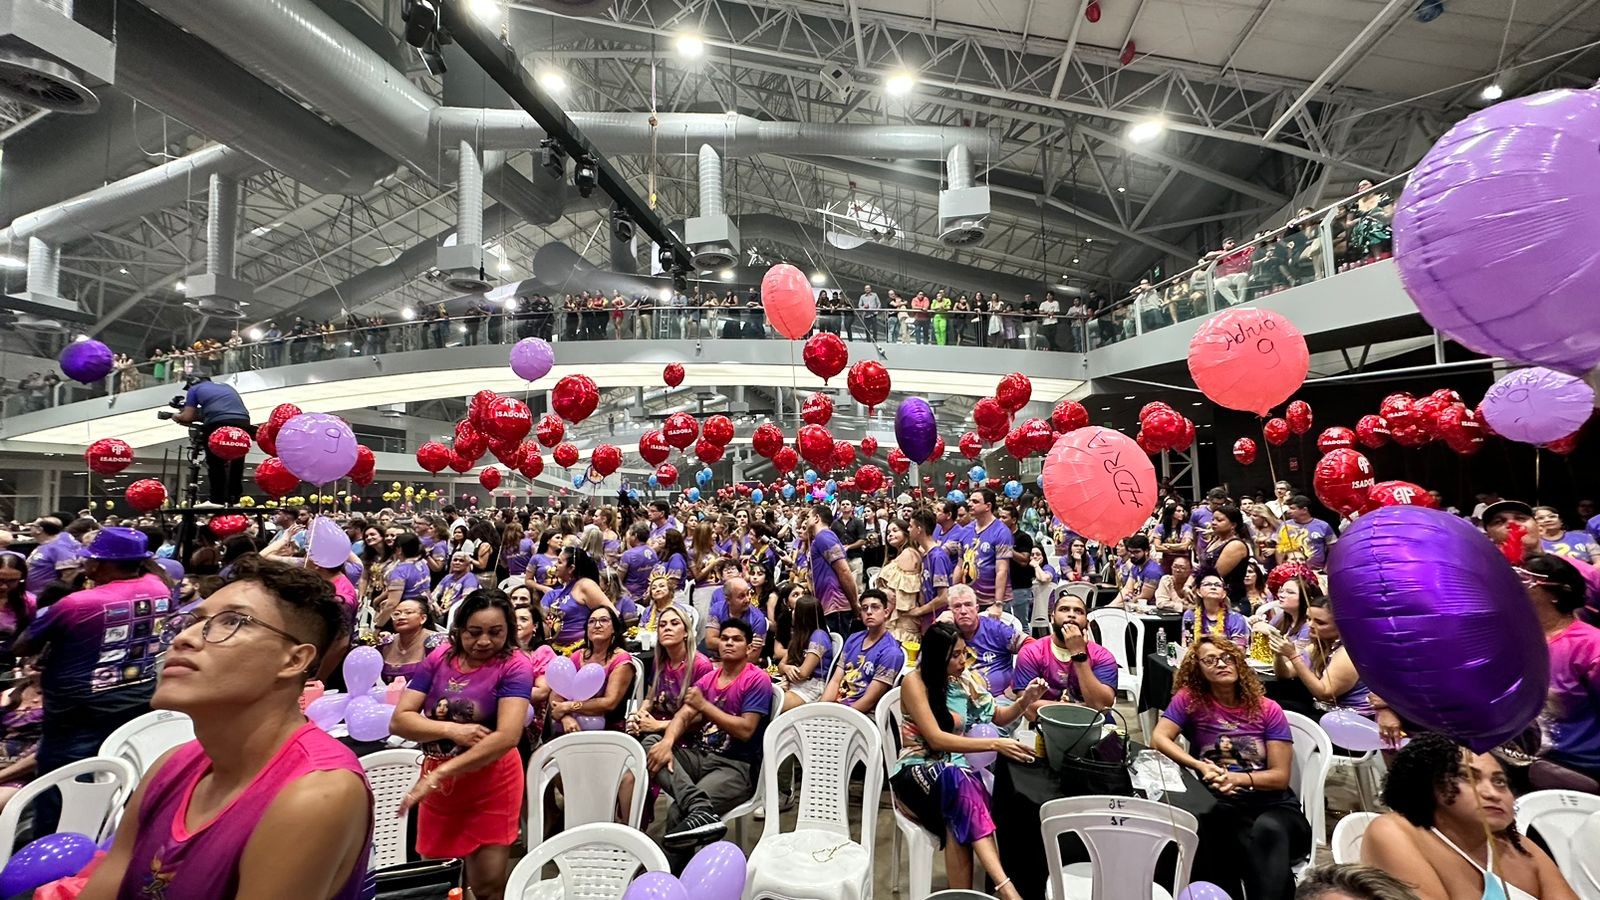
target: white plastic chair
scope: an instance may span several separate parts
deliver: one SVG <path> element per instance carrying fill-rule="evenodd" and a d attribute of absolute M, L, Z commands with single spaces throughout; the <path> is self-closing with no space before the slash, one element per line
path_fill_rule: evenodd
<path fill-rule="evenodd" d="M 640 825 L 649 778 L 643 746 L 630 735 L 609 731 L 581 731 L 561 735 L 542 744 L 530 758 L 525 779 L 526 800 L 530 841 L 537 841 L 546 833 L 544 819 L 544 797 L 554 779 L 560 775 L 562 782 L 565 831 L 585 824 L 614 822 L 624 772 L 632 771 L 635 777 L 627 824 L 636 829 Z"/>
<path fill-rule="evenodd" d="M 1578 855 L 1573 852 L 1572 839 L 1588 817 L 1600 811 L 1600 796 L 1567 790 L 1542 790 L 1529 793 L 1516 800 L 1515 815 L 1517 828 L 1524 834 L 1537 830 L 1550 850 L 1551 857 L 1563 872 L 1571 871 L 1577 864 Z M 1593 857 L 1597 854 L 1592 851 L 1586 855 Z"/>
<path fill-rule="evenodd" d="M 645 671 L 643 663 L 639 656 L 633 654 L 629 660 L 633 673 L 633 677 L 629 697 L 634 709 L 639 709 L 643 702 L 646 688 L 645 677 Z"/>
<path fill-rule="evenodd" d="M 765 829 L 748 859 L 744 900 L 871 900 L 874 834 L 884 779 L 880 734 L 870 718 L 839 703 L 806 704 L 775 719 L 768 727 L 763 742 Z M 782 832 L 780 823 L 778 773 L 784 760 L 796 757 L 804 772 L 799 791 L 794 831 Z M 851 775 L 857 764 L 865 767 L 859 814 L 859 840 L 850 838 Z"/>
<path fill-rule="evenodd" d="M 1570 868 L 1562 870 L 1570 886 L 1584 900 L 1600 900 L 1600 811 L 1586 817 L 1573 835 L 1571 842 L 1574 857 Z"/>
<path fill-rule="evenodd" d="M 194 739 L 193 722 L 185 713 L 167 710 L 159 710 L 144 714 L 124 724 L 109 735 L 100 746 L 98 756 L 124 759 L 132 765 L 136 773 L 142 777 L 163 754 L 178 746 Z"/>
<path fill-rule="evenodd" d="M 1003 611 L 999 617 L 1000 621 L 1015 633 L 1026 635 L 1030 633 L 1024 626 L 1020 619 L 1009 611 Z"/>
<path fill-rule="evenodd" d="M 1198 843 L 1198 822 L 1192 814 L 1162 802 L 1115 796 L 1090 796 L 1051 801 L 1040 808 L 1041 830 L 1045 846 L 1051 900 L 1166 900 L 1185 891 Z M 1176 843 L 1179 849 L 1173 892 L 1154 882 L 1159 857 L 1168 843 Z M 1078 835 L 1089 852 L 1090 862 L 1063 866 L 1059 838 L 1068 831 Z"/>
<path fill-rule="evenodd" d="M 361 756 L 360 761 L 373 795 L 375 813 L 373 825 L 371 868 L 376 870 L 409 862 L 408 823 L 413 814 L 400 818 L 393 814 L 420 777 L 422 766 L 422 753 L 416 750 L 388 749 Z"/>
<path fill-rule="evenodd" d="M 625 825 L 603 822 L 568 828 L 532 847 L 510 873 L 504 897 L 511 900 L 620 900 L 632 880 L 642 872 L 670 872 L 664 852 L 643 832 Z M 543 867 L 552 861 L 558 868 L 558 877 L 548 881 L 540 881 Z"/>
<path fill-rule="evenodd" d="M 765 782 L 762 776 L 767 761 L 764 755 L 760 764 L 752 776 L 755 787 L 751 798 L 737 805 L 721 816 L 721 822 L 735 825 L 735 836 L 741 847 L 746 843 L 745 820 L 759 810 L 764 812 Z M 781 715 L 785 693 L 784 683 L 776 681 L 773 685 L 772 714 L 767 727 L 771 729 L 771 721 Z"/>
<path fill-rule="evenodd" d="M 1122 608 L 1106 607 L 1089 612 L 1088 619 L 1091 627 L 1099 627 L 1099 644 L 1112 652 L 1118 664 L 1118 678 L 1117 691 L 1129 694 L 1135 701 L 1140 693 L 1142 675 L 1139 669 L 1129 657 L 1126 634 L 1130 628 L 1134 634 L 1134 646 L 1141 649 L 1144 645 L 1144 622 L 1137 616 Z"/>
<path fill-rule="evenodd" d="M 60 789 L 61 810 L 56 833 L 71 832 L 85 835 L 98 843 L 113 831 L 123 806 L 139 782 L 140 776 L 132 764 L 123 758 L 97 756 L 75 762 L 38 777 L 20 789 L 0 811 L 0 869 L 11 859 L 20 820 L 25 810 L 43 793 L 52 788 Z"/>
<path fill-rule="evenodd" d="M 931 892 L 934 857 L 938 850 L 937 840 L 929 831 L 903 813 L 891 799 L 891 811 L 896 830 L 891 833 L 890 877 L 892 890 L 898 894 L 900 883 L 900 838 L 904 837 L 906 843 L 909 887 L 911 898 L 924 898 Z M 905 717 L 901 704 L 901 687 L 893 687 L 877 703 L 874 715 L 882 744 L 886 777 L 897 759 L 900 748 L 899 735 Z"/>
<path fill-rule="evenodd" d="M 1325 818 L 1324 790 L 1333 757 L 1333 745 L 1328 735 L 1315 721 L 1299 713 L 1284 711 L 1291 729 L 1293 749 L 1290 781 L 1300 801 L 1303 813 L 1311 827 L 1313 845 L 1308 858 L 1292 866 L 1297 881 L 1315 857 L 1317 849 L 1328 845 Z"/>
<path fill-rule="evenodd" d="M 1356 812 L 1346 815 L 1335 828 L 1330 843 L 1331 858 L 1335 864 L 1358 864 L 1360 860 L 1360 852 L 1365 830 L 1380 814 L 1367 812 Z"/>
<path fill-rule="evenodd" d="M 832 657 L 827 675 L 829 682 L 840 663 L 844 645 L 844 640 L 843 636 L 836 632 L 830 632 L 829 636 L 832 649 Z"/>

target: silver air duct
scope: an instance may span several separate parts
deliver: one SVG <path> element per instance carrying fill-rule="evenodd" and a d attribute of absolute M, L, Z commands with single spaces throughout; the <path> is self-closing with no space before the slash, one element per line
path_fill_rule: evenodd
<path fill-rule="evenodd" d="M 724 209 L 722 160 L 716 151 L 708 144 L 701 144 L 698 154 L 699 188 L 699 215 L 688 219 L 685 224 L 684 240 L 693 252 L 693 264 L 700 269 L 717 269 L 732 265 L 738 260 L 741 246 L 737 227 L 725 213 Z"/>
<path fill-rule="evenodd" d="M 939 204 L 940 243 L 954 247 L 971 245 L 980 242 L 986 234 L 986 221 L 990 211 L 990 200 L 987 186 L 974 186 L 974 172 L 971 152 L 967 146 L 959 144 L 951 147 L 947 160 L 948 188 L 940 191 Z"/>
<path fill-rule="evenodd" d="M 76 305 L 61 298 L 59 287 L 60 265 L 60 251 L 58 245 L 36 238 L 28 240 L 26 293 L 13 298 L 26 304 L 19 304 L 15 323 L 17 327 L 43 333 L 58 333 L 67 330 L 62 321 L 53 315 L 53 311 L 78 312 Z"/>
<path fill-rule="evenodd" d="M 0 0 L 0 94 L 22 104 L 62 113 L 87 114 L 97 111 L 100 102 L 90 87 L 112 82 L 115 56 L 113 44 L 73 19 L 73 0 Z"/>
<path fill-rule="evenodd" d="M 457 215 L 458 221 L 455 243 L 439 248 L 436 257 L 437 268 L 444 274 L 445 284 L 451 289 L 469 293 L 484 291 L 491 285 L 486 273 L 498 269 L 499 258 L 485 249 L 483 233 L 483 205 L 484 173 L 476 151 L 471 143 L 463 140 L 458 145 Z"/>
<path fill-rule="evenodd" d="M 188 306 L 205 315 L 226 319 L 239 319 L 245 316 L 244 308 L 253 297 L 253 288 L 236 278 L 236 249 L 240 187 L 237 179 L 221 174 L 211 174 L 209 181 L 207 232 L 206 272 L 187 279 Z"/>

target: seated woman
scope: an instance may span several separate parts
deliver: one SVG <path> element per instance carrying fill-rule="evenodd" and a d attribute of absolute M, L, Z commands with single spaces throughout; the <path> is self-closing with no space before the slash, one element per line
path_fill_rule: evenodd
<path fill-rule="evenodd" d="M 1275 668 L 1279 677 L 1299 679 L 1320 704 L 1350 711 L 1369 718 L 1378 718 L 1378 709 L 1341 640 L 1327 597 L 1315 589 L 1307 603 L 1307 619 L 1313 640 L 1307 648 L 1280 631 L 1269 635 Z M 1285 583 L 1284 588 L 1297 584 L 1310 588 L 1298 579 Z"/>
<path fill-rule="evenodd" d="M 0 704 L 0 809 L 36 775 L 36 752 L 42 731 L 44 712 L 39 672 L 25 660 L 22 666 L 24 678 L 5 692 Z"/>
<path fill-rule="evenodd" d="M 964 735 L 975 724 L 992 721 L 997 727 L 1009 726 L 1042 694 L 1043 684 L 1031 683 L 1019 702 L 998 709 L 984 679 L 968 672 L 967 646 L 953 623 L 937 622 L 923 635 L 916 676 L 905 678 L 900 689 L 904 720 L 901 736 L 902 748 L 888 782 L 898 807 L 937 838 L 943 849 L 950 888 L 971 889 L 973 852 L 994 884 L 993 892 L 1005 900 L 1021 900 L 1002 867 L 995 840 L 989 794 L 963 754 L 986 752 L 1002 753 L 1014 761 L 1034 763 L 1033 750 L 1021 742 L 1004 738 L 971 738 Z"/>
<path fill-rule="evenodd" d="M 665 575 L 655 575 L 650 578 L 646 592 L 647 605 L 640 608 L 639 628 L 644 629 L 651 629 L 655 628 L 661 614 L 670 609 L 675 609 L 684 614 L 686 608 L 676 602 L 677 597 L 671 579 Z"/>
<path fill-rule="evenodd" d="M 1277 610 L 1268 609 L 1265 613 L 1259 610 L 1247 620 L 1251 627 L 1252 635 L 1249 653 L 1251 659 L 1267 663 L 1273 662 L 1275 657 L 1272 635 L 1280 635 L 1286 638 L 1301 652 L 1307 649 L 1311 642 L 1307 605 L 1310 600 L 1323 598 L 1323 593 L 1315 578 L 1292 577 L 1279 586 L 1276 596 Z"/>
<path fill-rule="evenodd" d="M 1259 680 L 1248 664 L 1242 647 L 1223 637 L 1204 633 L 1193 641 L 1173 680 L 1178 690 L 1153 733 L 1152 748 L 1199 774 L 1217 798 L 1217 808 L 1202 821 L 1192 880 L 1213 882 L 1234 896 L 1241 881 L 1250 900 L 1288 900 L 1295 894 L 1291 866 L 1311 851 L 1311 829 L 1291 788 L 1292 734 L 1282 707 L 1266 696 Z M 1175 740 L 1181 734 L 1188 740 L 1187 751 Z"/>
<path fill-rule="evenodd" d="M 585 637 L 582 643 L 571 655 L 572 662 L 579 668 L 591 663 L 601 666 L 607 674 L 603 689 L 595 697 L 579 700 L 569 700 L 552 691 L 549 696 L 550 717 L 562 734 L 581 730 L 580 716 L 603 717 L 606 730 L 622 730 L 624 714 L 624 703 L 630 689 L 634 673 L 630 654 L 621 648 L 623 624 L 617 612 L 609 605 L 590 610 Z M 549 688 L 547 680 L 541 675 L 536 685 Z"/>
<path fill-rule="evenodd" d="M 1576 900 L 1576 896 L 1545 851 L 1516 833 L 1513 811 L 1514 800 L 1502 765 L 1492 754 L 1476 754 L 1440 734 L 1416 734 L 1394 758 L 1384 787 L 1383 801 L 1392 811 L 1372 821 L 1363 837 L 1360 861 L 1385 871 L 1412 886 L 1422 900 Z"/>
<path fill-rule="evenodd" d="M 1544 740 L 1541 759 L 1529 772 L 1534 787 L 1566 786 L 1600 793 L 1600 629 L 1577 618 L 1577 612 L 1584 608 L 1586 584 L 1582 575 L 1567 559 L 1549 554 L 1529 555 L 1518 571 L 1534 615 L 1546 636 L 1551 664 L 1547 700 L 1538 721 Z M 1570 778 L 1560 772 L 1545 772 L 1543 764 L 1552 764 L 1588 779 Z"/>
<path fill-rule="evenodd" d="M 1186 640 L 1193 640 L 1205 635 L 1222 636 L 1241 645 L 1246 643 L 1250 630 L 1248 622 L 1244 616 L 1230 607 L 1224 579 L 1213 572 L 1203 576 L 1198 583 L 1197 592 L 1199 602 L 1195 609 L 1184 612 L 1181 622 L 1181 632 Z"/>
<path fill-rule="evenodd" d="M 383 658 L 382 681 L 386 684 L 397 678 L 409 680 L 433 650 L 448 638 L 444 633 L 434 630 L 426 605 L 421 598 L 401 599 L 394 607 L 390 617 L 394 631 L 379 633 L 377 646 Z"/>
<path fill-rule="evenodd" d="M 833 653 L 831 637 L 823 627 L 820 603 L 811 595 L 804 595 L 797 600 L 792 611 L 791 633 L 807 637 L 791 640 L 778 663 L 778 673 L 785 679 L 784 712 L 805 703 L 813 702 L 820 698 L 827 685 Z"/>

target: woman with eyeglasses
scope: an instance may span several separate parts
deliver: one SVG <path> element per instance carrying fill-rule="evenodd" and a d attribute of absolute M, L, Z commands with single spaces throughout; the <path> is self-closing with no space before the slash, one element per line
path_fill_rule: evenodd
<path fill-rule="evenodd" d="M 1240 882 L 1250 900 L 1289 900 L 1295 895 L 1291 865 L 1311 851 L 1311 829 L 1290 786 L 1293 755 L 1292 732 L 1282 708 L 1268 697 L 1239 645 L 1216 635 L 1202 634 L 1192 642 L 1174 678 L 1178 690 L 1153 732 L 1151 747 L 1199 775 L 1215 796 L 1217 808 L 1202 827 L 1192 877 L 1196 881 L 1210 881 L 1237 897 Z M 1187 750 L 1177 742 L 1180 734 L 1187 740 Z"/>
<path fill-rule="evenodd" d="M 1184 612 L 1181 621 L 1181 632 L 1189 641 L 1204 635 L 1224 637 L 1243 646 L 1249 639 L 1250 629 L 1248 620 L 1229 605 L 1223 577 L 1213 574 L 1202 575 L 1197 584 L 1198 603 L 1195 608 Z"/>
<path fill-rule="evenodd" d="M 555 724 L 566 734 L 582 729 L 579 717 L 603 717 L 606 730 L 621 730 L 625 711 L 623 706 L 633 679 L 632 657 L 621 645 L 624 627 L 620 617 L 613 608 L 607 606 L 591 609 L 582 645 L 569 655 L 577 670 L 589 664 L 599 665 L 606 673 L 603 691 L 592 698 L 571 700 L 550 691 L 550 715 Z"/>
<path fill-rule="evenodd" d="M 429 654 L 446 641 L 447 635 L 433 629 L 433 621 L 423 600 L 419 598 L 399 600 L 391 614 L 392 631 L 379 632 L 377 648 L 383 657 L 382 680 L 386 685 L 397 678 L 409 680 L 423 664 Z"/>
<path fill-rule="evenodd" d="M 1279 630 L 1269 634 L 1268 638 L 1274 657 L 1274 667 L 1279 677 L 1299 679 L 1320 705 L 1351 711 L 1368 718 L 1379 719 L 1381 731 L 1391 734 L 1398 729 L 1398 719 L 1390 722 L 1381 717 L 1370 691 L 1362 680 L 1342 641 L 1328 598 L 1299 579 L 1292 579 L 1283 586 L 1299 585 L 1302 589 L 1311 642 L 1303 644 Z"/>
<path fill-rule="evenodd" d="M 420 805 L 415 849 L 429 859 L 463 858 L 467 882 L 476 897 L 499 900 L 507 877 L 510 845 L 517 840 L 525 777 L 516 748 L 524 726 L 533 683 L 529 659 L 515 649 L 515 615 L 506 595 L 491 588 L 471 592 L 460 604 L 448 646 L 430 656 L 411 679 L 392 716 L 391 731 L 398 736 L 419 742 L 424 755 L 422 774 L 402 803 L 401 812 Z"/>

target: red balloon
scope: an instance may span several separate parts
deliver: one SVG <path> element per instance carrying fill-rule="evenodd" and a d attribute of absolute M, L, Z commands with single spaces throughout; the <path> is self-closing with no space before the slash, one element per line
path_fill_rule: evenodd
<path fill-rule="evenodd" d="M 681 384 L 685 375 L 685 371 L 684 366 L 680 363 L 674 362 L 666 365 L 663 372 L 663 380 L 670 387 L 675 388 Z"/>
<path fill-rule="evenodd" d="M 1053 409 L 1051 417 L 1051 424 L 1056 431 L 1066 433 L 1088 425 L 1090 420 L 1088 411 L 1081 403 L 1067 398 L 1058 402 Z"/>
<path fill-rule="evenodd" d="M 134 451 L 128 443 L 119 438 L 102 438 L 91 443 L 86 450 L 85 455 L 86 464 L 91 471 L 103 475 L 115 474 L 127 468 L 134 461 Z M 248 450 L 249 438 L 243 429 L 227 426 L 214 433 L 212 440 L 224 431 L 234 431 L 244 435 L 246 451 Z"/>
<path fill-rule="evenodd" d="M 699 423 L 690 413 L 680 411 L 672 414 L 665 420 L 662 432 L 664 438 L 668 444 L 680 450 L 685 449 L 694 443 L 699 434 Z"/>
<path fill-rule="evenodd" d="M 609 476 L 620 468 L 623 460 L 622 451 L 616 446 L 605 442 L 596 446 L 592 451 L 590 465 L 601 477 Z"/>
<path fill-rule="evenodd" d="M 243 428 L 234 426 L 223 426 L 212 433 L 207 442 L 208 450 L 214 455 L 229 461 L 240 459 L 247 455 L 251 446 L 251 438 L 249 432 Z"/>
<path fill-rule="evenodd" d="M 762 305 L 768 322 L 778 333 L 792 340 L 799 340 L 810 331 L 816 319 L 817 311 L 815 299 L 807 276 L 793 265 L 782 263 L 770 268 L 763 277 L 761 288 Z"/>
<path fill-rule="evenodd" d="M 270 456 L 276 455 L 275 438 L 277 428 L 269 423 L 265 423 L 256 428 L 255 437 L 256 443 L 264 452 Z"/>
<path fill-rule="evenodd" d="M 896 448 L 889 451 L 887 459 L 887 463 L 892 472 L 898 475 L 905 475 L 909 470 L 911 463 L 908 457 L 900 449 Z"/>
<path fill-rule="evenodd" d="M 594 412 L 598 404 L 599 396 L 598 388 L 592 379 L 584 375 L 575 374 L 565 376 L 557 382 L 550 394 L 551 408 L 566 421 L 574 423 L 581 422 Z"/>
<path fill-rule="evenodd" d="M 249 527 L 249 520 L 246 516 L 239 514 L 226 514 L 212 517 L 206 525 L 218 538 L 224 538 L 245 532 Z"/>
<path fill-rule="evenodd" d="M 1180 449 L 1187 449 L 1194 446 L 1197 432 L 1195 423 L 1186 417 L 1183 419 L 1184 425 L 1184 433 Z"/>
<path fill-rule="evenodd" d="M 291 403 L 284 403 L 276 406 L 269 415 L 268 423 L 274 436 L 281 427 L 291 419 L 302 414 L 302 410 L 297 406 Z"/>
<path fill-rule="evenodd" d="M 480 484 L 487 490 L 492 491 L 498 488 L 501 483 L 501 474 L 498 468 L 490 466 L 485 468 L 480 472 L 479 479 Z"/>
<path fill-rule="evenodd" d="M 141 479 L 130 484 L 125 491 L 125 499 L 136 512 L 145 513 L 160 508 L 167 500 L 167 490 L 161 481 L 154 479 Z"/>
<path fill-rule="evenodd" d="M 998 429 L 1002 431 L 1010 429 L 1011 415 L 996 398 L 986 397 L 976 402 L 973 408 L 973 421 L 978 427 L 980 437 L 985 431 L 992 432 Z"/>
<path fill-rule="evenodd" d="M 543 472 L 544 463 L 537 447 L 533 447 L 531 452 L 525 452 L 518 468 L 519 473 L 530 480 L 538 477 Z"/>
<path fill-rule="evenodd" d="M 1332 426 L 1322 431 L 1317 440 L 1317 446 L 1320 452 L 1325 454 L 1335 449 L 1349 449 L 1353 448 L 1357 439 L 1357 432 L 1342 426 Z"/>
<path fill-rule="evenodd" d="M 862 438 L 859 446 L 862 454 L 869 457 L 874 456 L 879 446 L 877 439 L 870 435 Z"/>
<path fill-rule="evenodd" d="M 855 448 L 850 442 L 842 440 L 835 440 L 834 445 L 832 468 L 845 468 L 854 463 Z"/>
<path fill-rule="evenodd" d="M 1359 418 L 1355 431 L 1357 440 L 1364 446 L 1370 449 L 1377 449 L 1387 444 L 1392 435 L 1385 419 L 1380 415 L 1366 415 Z"/>
<path fill-rule="evenodd" d="M 771 459 L 784 445 L 785 438 L 782 432 L 775 424 L 768 422 L 760 425 L 754 430 L 752 438 L 752 446 L 756 453 L 764 458 Z"/>
<path fill-rule="evenodd" d="M 1429 395 L 1449 405 L 1462 403 L 1462 399 L 1458 392 L 1452 389 L 1442 388 L 1434 391 Z"/>
<path fill-rule="evenodd" d="M 1053 444 L 1056 435 L 1049 422 L 1041 418 L 1035 417 L 1024 421 L 1019 427 L 1027 443 L 1030 453 L 1039 453 L 1046 452 Z"/>
<path fill-rule="evenodd" d="M 1454 404 L 1439 414 L 1437 421 L 1441 435 L 1448 448 L 1460 455 L 1473 455 L 1481 449 L 1487 434 L 1487 429 L 1481 419 L 1474 410 L 1466 408 L 1464 404 Z"/>
<path fill-rule="evenodd" d="M 473 421 L 474 425 L 482 428 L 481 420 L 490 405 L 499 395 L 492 390 L 484 389 L 475 393 L 469 402 L 469 420 Z"/>
<path fill-rule="evenodd" d="M 717 414 L 707 418 L 701 428 L 701 436 L 706 440 L 720 447 L 726 447 L 734 436 L 735 430 L 732 420 L 727 415 Z"/>
<path fill-rule="evenodd" d="M 834 404 L 830 396 L 821 392 L 817 392 L 810 395 L 802 405 L 801 414 L 802 421 L 807 424 L 820 426 L 825 425 L 830 421 L 834 411 Z"/>
<path fill-rule="evenodd" d="M 1096 0 L 1091 0 L 1085 7 L 1084 14 L 1087 21 L 1092 24 L 1100 22 L 1102 14 L 1101 6 Z"/>
<path fill-rule="evenodd" d="M 547 448 L 552 447 L 561 442 L 565 435 L 565 425 L 560 416 L 552 412 L 547 412 L 541 416 L 534 430 L 536 438 L 540 444 Z"/>
<path fill-rule="evenodd" d="M 825 469 L 829 468 L 834 449 L 832 436 L 824 426 L 811 424 L 803 426 L 798 432 L 796 443 L 801 457 L 813 466 Z"/>
<path fill-rule="evenodd" d="M 946 443 L 942 436 L 936 436 L 935 444 L 928 458 L 923 462 L 933 462 L 942 459 L 946 451 Z"/>
<path fill-rule="evenodd" d="M 497 461 L 511 469 L 516 469 L 520 462 L 521 444 L 514 442 L 507 442 L 496 439 L 490 441 L 489 451 Z"/>
<path fill-rule="evenodd" d="M 356 459 L 347 476 L 358 485 L 364 487 L 371 484 L 375 476 L 375 456 L 372 450 L 367 446 L 358 444 Z"/>
<path fill-rule="evenodd" d="M 1298 435 L 1304 435 L 1311 430 L 1313 423 L 1313 413 L 1309 404 L 1301 399 L 1290 402 L 1286 408 L 1285 417 L 1293 434 Z"/>
<path fill-rule="evenodd" d="M 969 460 L 975 460 L 982 454 L 982 440 L 976 432 L 968 431 L 959 438 L 958 446 L 961 454 Z"/>
<path fill-rule="evenodd" d="M 484 413 L 482 430 L 490 435 L 503 441 L 519 442 L 528 435 L 533 423 L 531 411 L 525 403 L 513 397 L 497 396 L 486 404 Z"/>
<path fill-rule="evenodd" d="M 457 450 L 452 450 L 448 464 L 449 468 L 458 473 L 463 474 L 470 470 L 476 463 L 475 459 L 464 456 Z"/>
<path fill-rule="evenodd" d="M 450 449 L 440 442 L 429 441 L 419 446 L 416 452 L 416 458 L 420 467 L 430 473 L 437 474 L 449 465 L 450 457 Z"/>
<path fill-rule="evenodd" d="M 1119 61 L 1121 65 L 1126 66 L 1131 64 L 1136 57 L 1137 53 L 1136 41 L 1129 40 L 1119 55 Z"/>
<path fill-rule="evenodd" d="M 1437 504 L 1429 492 L 1420 486 L 1410 482 L 1394 480 L 1374 484 L 1369 491 L 1367 502 L 1362 511 L 1367 512 L 1381 507 L 1401 505 L 1412 505 L 1430 508 L 1437 508 Z"/>
<path fill-rule="evenodd" d="M 889 396 L 891 380 L 887 369 L 877 360 L 863 360 L 851 366 L 847 380 L 848 390 L 854 399 L 867 407 L 869 414 Z"/>
<path fill-rule="evenodd" d="M 665 462 L 670 455 L 671 447 L 666 441 L 662 431 L 654 430 L 641 435 L 639 442 L 639 452 L 644 461 L 653 466 Z"/>
<path fill-rule="evenodd" d="M 700 461 L 708 464 L 717 462 L 723 457 L 725 450 L 723 446 L 703 438 L 695 445 L 695 452 Z"/>
<path fill-rule="evenodd" d="M 1187 446 L 1182 442 L 1185 432 L 1184 417 L 1170 408 L 1152 410 L 1148 415 L 1141 418 L 1141 429 L 1149 445 L 1159 450 L 1179 450 Z"/>
<path fill-rule="evenodd" d="M 1344 516 L 1360 511 L 1365 505 L 1374 482 L 1371 464 L 1364 455 L 1353 449 L 1336 449 L 1323 457 L 1316 465 L 1313 477 L 1313 485 L 1316 496 L 1324 505 Z"/>
<path fill-rule="evenodd" d="M 1257 457 L 1258 448 L 1256 442 L 1248 437 L 1241 437 L 1235 441 L 1232 450 L 1234 458 L 1242 465 L 1248 466 L 1253 464 Z"/>
<path fill-rule="evenodd" d="M 848 360 L 848 347 L 838 335 L 828 332 L 818 332 L 808 339 L 804 345 L 802 357 L 806 368 L 825 382 L 843 371 Z"/>
<path fill-rule="evenodd" d="M 1133 438 L 1134 442 L 1145 454 L 1153 456 L 1158 454 L 1162 451 L 1148 437 L 1144 431 L 1140 430 Z"/>
<path fill-rule="evenodd" d="M 665 487 L 669 487 L 675 484 L 678 479 L 678 470 L 672 463 L 663 463 L 655 468 L 655 476 L 659 484 Z"/>
<path fill-rule="evenodd" d="M 565 468 L 570 468 L 578 462 L 579 456 L 578 448 L 570 442 L 564 442 L 556 447 L 553 452 L 553 458 L 557 464 Z"/>
<path fill-rule="evenodd" d="M 1019 460 L 1028 458 L 1032 452 L 1032 446 L 1027 436 L 1020 427 L 1009 431 L 1005 437 L 1004 442 L 1007 451 L 1015 458 Z"/>
<path fill-rule="evenodd" d="M 798 465 L 798 454 L 793 447 L 781 446 L 773 454 L 771 458 L 775 468 L 779 473 L 786 474 L 793 470 Z"/>
<path fill-rule="evenodd" d="M 1290 429 L 1288 423 L 1282 418 L 1273 417 L 1266 422 L 1263 428 L 1265 439 L 1274 446 L 1282 446 L 1287 440 L 1290 435 Z"/>
<path fill-rule="evenodd" d="M 1175 409 L 1165 402 L 1159 401 L 1152 401 L 1142 406 L 1138 416 L 1138 420 L 1142 425 L 1147 418 L 1158 413 L 1168 413 L 1177 414 Z"/>
<path fill-rule="evenodd" d="M 1579 442 L 1582 432 L 1581 427 L 1580 430 L 1569 435 L 1543 445 L 1545 449 L 1562 456 L 1569 455 L 1575 451 Z"/>
<path fill-rule="evenodd" d="M 454 451 L 465 459 L 474 462 L 482 456 L 487 449 L 488 442 L 486 437 L 466 422 L 462 422 L 457 425 Z"/>
<path fill-rule="evenodd" d="M 292 474 L 277 457 L 268 457 L 255 466 L 254 479 L 259 488 L 270 497 L 282 497 L 287 495 L 299 485 L 299 478 Z"/>
<path fill-rule="evenodd" d="M 999 383 L 994 397 L 1006 411 L 1013 414 L 1021 410 L 1031 400 L 1032 385 L 1028 377 L 1019 372 L 1014 372 L 1004 376 Z"/>
<path fill-rule="evenodd" d="M 868 464 L 861 467 L 855 473 L 854 480 L 856 488 L 867 494 L 875 493 L 884 486 L 885 478 L 881 469 L 875 465 Z"/>

